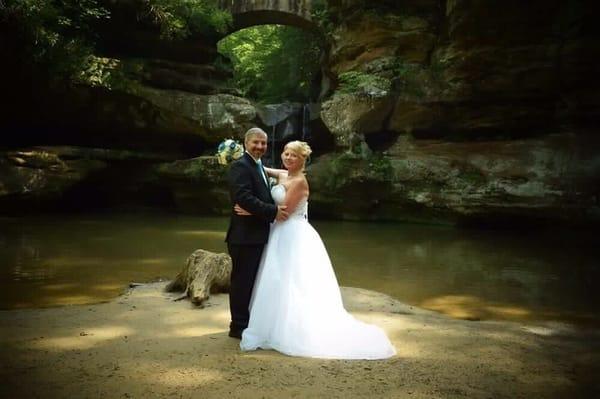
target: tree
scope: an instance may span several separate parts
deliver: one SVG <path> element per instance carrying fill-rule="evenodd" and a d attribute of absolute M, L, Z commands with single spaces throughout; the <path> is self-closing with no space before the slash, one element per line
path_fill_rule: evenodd
<path fill-rule="evenodd" d="M 265 103 L 273 102 L 294 101 L 304 102 L 309 101 L 312 83 L 320 68 L 319 61 L 321 51 L 317 37 L 311 33 L 292 27 L 277 25 L 265 25 L 248 28 L 234 33 L 219 42 L 219 52 L 232 60 L 234 71 L 234 83 L 242 92 L 246 96 Z"/>

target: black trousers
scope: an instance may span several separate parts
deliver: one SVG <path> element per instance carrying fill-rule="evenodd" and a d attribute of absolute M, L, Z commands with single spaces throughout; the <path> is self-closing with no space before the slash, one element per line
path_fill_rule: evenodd
<path fill-rule="evenodd" d="M 228 251 L 232 261 L 232 267 L 230 293 L 230 307 L 231 317 L 230 330 L 240 332 L 248 326 L 249 318 L 249 305 L 259 265 L 264 248 L 264 244 L 258 245 L 246 245 L 228 244 Z"/>

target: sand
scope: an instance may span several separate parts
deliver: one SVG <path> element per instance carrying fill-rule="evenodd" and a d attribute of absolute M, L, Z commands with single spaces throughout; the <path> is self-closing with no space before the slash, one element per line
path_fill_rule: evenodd
<path fill-rule="evenodd" d="M 443 315 L 409 306 L 382 294 L 355 288 L 342 288 L 346 308 L 358 318 L 378 325 L 385 330 L 399 352 L 394 358 L 379 361 L 331 360 L 288 357 L 273 351 L 239 352 L 239 341 L 226 335 L 229 316 L 227 295 L 213 295 L 204 309 L 196 308 L 186 300 L 174 301 L 178 294 L 164 293 L 165 282 L 138 286 L 108 303 L 0 312 L 1 398 L 349 398 L 585 398 L 600 397 L 600 385 L 593 380 L 600 375 L 600 331 L 582 330 L 564 323 L 525 323 L 456 320 Z"/>

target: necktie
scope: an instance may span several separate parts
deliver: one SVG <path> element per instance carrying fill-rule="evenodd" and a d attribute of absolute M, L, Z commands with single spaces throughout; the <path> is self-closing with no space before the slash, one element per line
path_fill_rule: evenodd
<path fill-rule="evenodd" d="M 262 167 L 262 162 L 260 159 L 256 162 L 258 171 L 262 178 L 265 183 L 266 186 L 269 187 L 269 184 L 264 172 L 263 165 Z"/>

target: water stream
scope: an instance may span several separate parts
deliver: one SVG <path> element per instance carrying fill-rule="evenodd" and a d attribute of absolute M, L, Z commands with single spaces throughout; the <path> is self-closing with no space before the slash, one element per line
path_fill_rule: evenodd
<path fill-rule="evenodd" d="M 483 231 L 419 225 L 314 221 L 314 225 L 325 242 L 341 285 L 361 287 L 382 292 L 407 303 L 439 311 L 455 317 L 476 320 L 497 319 L 570 321 L 583 324 L 597 324 L 600 319 L 596 312 L 600 297 L 596 285 L 600 272 L 600 252 L 591 233 L 562 231 Z M 129 283 L 173 278 L 182 267 L 187 256 L 198 248 L 225 253 L 224 236 L 228 219 L 152 213 L 134 214 L 106 214 L 50 215 L 0 219 L 0 307 L 6 309 L 94 303 L 110 300 L 123 292 Z"/>

